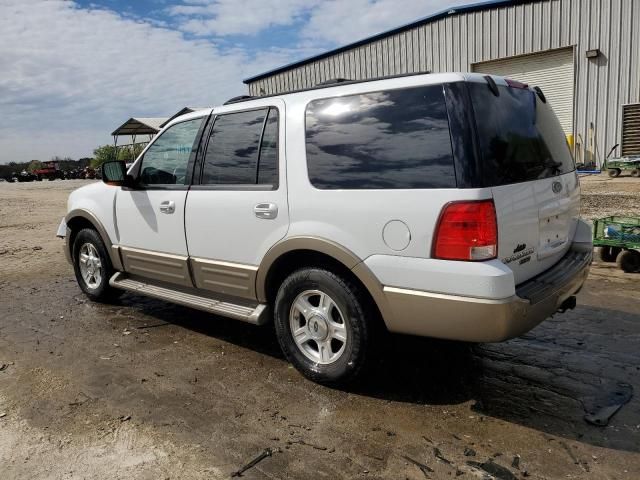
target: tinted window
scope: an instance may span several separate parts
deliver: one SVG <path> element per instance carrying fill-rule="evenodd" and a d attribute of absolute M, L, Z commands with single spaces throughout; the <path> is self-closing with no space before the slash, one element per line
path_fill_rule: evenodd
<path fill-rule="evenodd" d="M 259 146 L 265 119 L 268 109 L 257 110 L 223 115 L 217 117 L 213 126 L 206 153 L 202 184 L 256 184 Z"/>
<path fill-rule="evenodd" d="M 570 172 L 574 170 L 574 163 L 563 131 L 550 106 L 542 102 L 535 93 L 527 89 L 499 86 L 499 97 L 493 94 L 486 83 L 470 83 L 469 87 L 473 104 L 483 165 L 484 185 L 493 186 L 535 180 Z"/>
<path fill-rule="evenodd" d="M 278 171 L 277 167 L 278 161 L 278 114 L 276 108 L 271 108 L 269 112 L 261 142 L 258 170 L 258 184 L 269 184 L 277 188 L 278 184 Z"/>
<path fill-rule="evenodd" d="M 306 115 L 306 133 L 308 170 L 311 183 L 319 189 L 375 189 L 440 188 L 455 187 L 456 183 L 447 115 L 442 86 L 440 85 L 331 98 L 313 101 L 308 105 Z"/>
<path fill-rule="evenodd" d="M 185 178 L 187 166 L 194 142 L 203 119 L 200 118 L 183 122 L 170 126 L 149 148 L 145 153 L 142 161 L 140 173 L 140 182 L 144 185 L 159 185 L 182 184 L 188 183 Z"/>

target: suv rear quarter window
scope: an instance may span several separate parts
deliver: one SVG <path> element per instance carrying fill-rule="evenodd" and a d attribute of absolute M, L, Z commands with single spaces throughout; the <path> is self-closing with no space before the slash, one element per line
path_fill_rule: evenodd
<path fill-rule="evenodd" d="M 306 110 L 306 148 L 309 179 L 312 185 L 320 189 L 399 189 L 450 188 L 456 186 L 456 182 L 448 120 L 442 85 L 426 86 L 361 94 L 314 100 L 309 103 Z"/>

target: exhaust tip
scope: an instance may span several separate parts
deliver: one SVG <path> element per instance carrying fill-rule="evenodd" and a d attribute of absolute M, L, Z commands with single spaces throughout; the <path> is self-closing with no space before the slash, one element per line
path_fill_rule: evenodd
<path fill-rule="evenodd" d="M 572 296 L 568 298 L 560 305 L 557 312 L 564 313 L 568 310 L 574 310 L 577 304 L 576 296 Z"/>

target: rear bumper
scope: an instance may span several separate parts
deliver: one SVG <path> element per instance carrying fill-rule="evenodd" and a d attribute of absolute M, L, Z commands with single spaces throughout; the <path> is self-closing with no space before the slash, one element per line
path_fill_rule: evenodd
<path fill-rule="evenodd" d="M 393 321 L 387 323 L 389 330 L 400 333 L 471 342 L 494 342 L 516 337 L 528 331 L 555 313 L 564 301 L 578 292 L 587 278 L 592 258 L 592 250 L 576 245 L 551 269 L 517 287 L 515 295 L 502 299 L 487 299 L 434 293 L 391 287 L 384 287 L 384 293 L 393 317 Z"/>

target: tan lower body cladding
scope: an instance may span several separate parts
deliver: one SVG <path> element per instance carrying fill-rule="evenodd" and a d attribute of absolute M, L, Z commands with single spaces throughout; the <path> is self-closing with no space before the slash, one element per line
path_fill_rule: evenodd
<path fill-rule="evenodd" d="M 188 287 L 194 287 L 230 296 L 255 300 L 255 282 L 258 266 L 253 266 L 196 258 L 137 249 L 129 247 L 119 247 L 124 269 L 128 274 Z"/>

